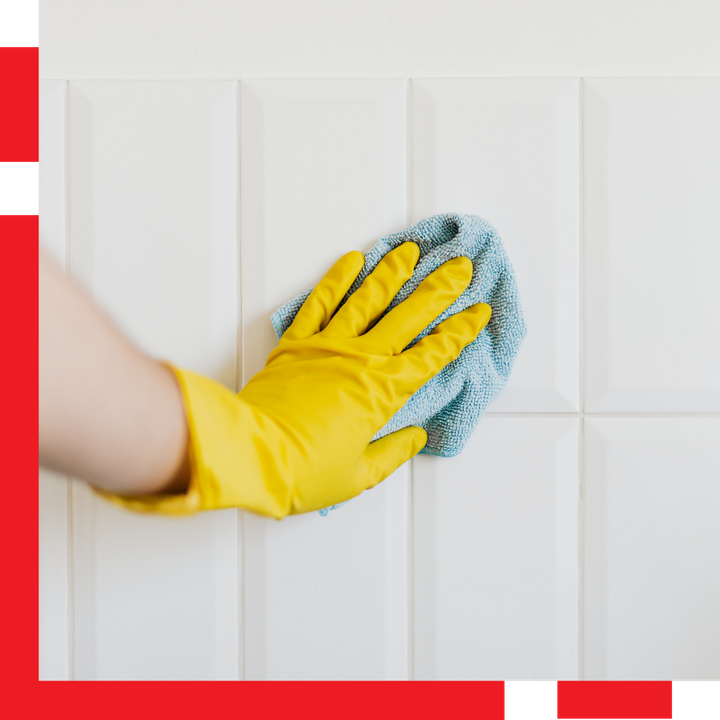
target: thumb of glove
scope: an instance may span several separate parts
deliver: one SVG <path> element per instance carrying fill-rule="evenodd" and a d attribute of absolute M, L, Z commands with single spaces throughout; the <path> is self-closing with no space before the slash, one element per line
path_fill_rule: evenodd
<path fill-rule="evenodd" d="M 427 434 L 422 427 L 410 426 L 390 434 L 369 444 L 364 453 L 364 457 L 367 469 L 367 489 L 372 488 L 390 475 L 403 464 L 417 454 L 425 445 L 427 441 Z"/>

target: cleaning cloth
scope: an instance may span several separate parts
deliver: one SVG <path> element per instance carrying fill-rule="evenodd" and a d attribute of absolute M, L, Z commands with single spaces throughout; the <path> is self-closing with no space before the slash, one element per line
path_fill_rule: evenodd
<path fill-rule="evenodd" d="M 515 275 L 499 235 L 492 225 L 477 215 L 443 214 L 428 218 L 409 228 L 381 239 L 365 256 L 365 265 L 343 301 L 356 291 L 385 254 L 405 242 L 412 241 L 419 246 L 420 254 L 414 273 L 397 294 L 387 312 L 407 298 L 428 275 L 448 260 L 465 255 L 473 262 L 473 278 L 464 293 L 413 341 L 411 346 L 443 320 L 478 302 L 485 302 L 492 307 L 492 317 L 486 329 L 451 363 L 419 389 L 376 435 L 373 440 L 410 425 L 421 426 L 427 431 L 428 442 L 420 452 L 445 457 L 455 456 L 462 450 L 489 403 L 505 385 L 526 330 Z M 271 319 L 278 338 L 285 332 L 311 291 L 307 290 L 286 303 L 273 314 Z"/>

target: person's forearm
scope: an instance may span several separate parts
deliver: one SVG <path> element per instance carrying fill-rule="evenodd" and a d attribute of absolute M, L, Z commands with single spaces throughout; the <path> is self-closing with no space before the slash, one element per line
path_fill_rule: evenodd
<path fill-rule="evenodd" d="M 75 477 L 81 478 L 102 489 L 121 494 L 146 494 L 162 492 L 183 492 L 187 486 L 187 427 L 179 388 L 171 370 L 143 354 L 130 343 L 78 287 L 41 252 L 39 270 L 39 452 L 41 464 Z"/>

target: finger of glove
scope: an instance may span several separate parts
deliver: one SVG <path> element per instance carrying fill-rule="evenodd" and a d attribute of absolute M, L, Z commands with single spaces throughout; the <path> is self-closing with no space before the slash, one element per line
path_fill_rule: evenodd
<path fill-rule="evenodd" d="M 404 369 L 414 390 L 418 389 L 447 365 L 458 357 L 464 348 L 476 338 L 489 322 L 492 312 L 490 306 L 484 303 L 474 305 L 442 322 L 429 334 L 399 356 L 405 365 Z"/>
<path fill-rule="evenodd" d="M 415 456 L 425 445 L 427 441 L 427 434 L 423 428 L 410 426 L 390 434 L 369 444 L 364 453 L 364 457 L 367 469 L 367 482 L 366 489 L 373 487 L 386 478 L 408 460 Z"/>
<path fill-rule="evenodd" d="M 327 326 L 341 301 L 358 275 L 364 264 L 364 255 L 356 250 L 344 255 L 336 262 L 312 291 L 301 307 L 291 325 L 284 334 L 284 338 L 292 340 L 299 340 L 307 338 L 321 331 Z"/>
<path fill-rule="evenodd" d="M 395 354 L 399 353 L 458 298 L 467 287 L 472 278 L 473 270 L 472 262 L 467 257 L 459 257 L 448 261 L 428 276 L 410 296 L 381 319 L 367 335 L 367 339 L 378 352 Z"/>
<path fill-rule="evenodd" d="M 416 243 L 406 242 L 385 255 L 361 286 L 339 310 L 325 329 L 324 336 L 337 338 L 356 337 L 364 333 L 382 314 L 400 289 L 412 275 L 419 256 L 419 249 Z"/>

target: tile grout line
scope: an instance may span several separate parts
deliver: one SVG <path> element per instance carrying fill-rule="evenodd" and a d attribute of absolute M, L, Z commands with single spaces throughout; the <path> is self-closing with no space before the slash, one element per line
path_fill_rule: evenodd
<path fill-rule="evenodd" d="M 638 419 L 720 419 L 720 413 L 714 412 L 610 412 L 603 413 L 599 412 L 585 412 L 581 411 L 573 412 L 568 411 L 564 412 L 488 412 L 483 415 L 484 418 L 490 417 L 499 419 L 506 418 L 585 418 Z"/>
<path fill-rule="evenodd" d="M 578 663 L 577 674 L 579 680 L 585 680 L 585 516 L 584 502 L 585 492 L 585 392 L 586 388 L 585 359 L 585 341 L 586 337 L 585 318 L 585 216 L 584 208 L 585 198 L 584 190 L 585 164 L 584 149 L 585 145 L 584 126 L 584 80 L 581 76 L 578 80 L 578 266 L 578 279 L 579 351 L 578 355 L 579 367 L 579 417 L 578 440 L 578 498 L 577 517 L 578 539 L 578 602 L 577 639 Z"/>
<path fill-rule="evenodd" d="M 414 467 L 415 459 L 410 462 L 408 475 L 407 526 L 407 548 L 406 557 L 407 567 L 406 578 L 407 586 L 406 590 L 407 618 L 407 680 L 414 681 L 414 563 L 415 559 L 414 546 Z M 412 78 L 406 78 L 405 85 L 406 89 L 405 118 L 406 144 L 406 170 L 405 174 L 406 190 L 406 226 L 410 226 L 412 219 L 413 197 L 413 182 L 412 178 L 413 164 L 412 82 Z"/>
<path fill-rule="evenodd" d="M 241 129 L 240 125 L 241 115 L 241 79 L 235 80 L 235 130 L 236 152 L 235 164 L 236 180 L 235 214 L 236 232 L 236 313 L 235 392 L 240 392 L 244 383 L 244 334 L 243 311 L 243 265 L 241 211 Z M 236 543 L 237 599 L 238 603 L 237 614 L 237 637 L 238 641 L 237 654 L 237 680 L 245 680 L 245 572 L 245 562 L 244 549 L 245 545 L 244 516 L 242 509 L 236 508 Z"/>
<path fill-rule="evenodd" d="M 407 601 L 407 680 L 414 681 L 414 596 L 413 592 L 414 584 L 414 524 L 413 520 L 414 508 L 414 460 L 410 461 L 408 472 L 408 492 L 406 510 L 408 514 L 407 529 L 407 571 L 406 575 L 407 581 L 406 597 Z"/>
<path fill-rule="evenodd" d="M 66 551 L 67 555 L 67 626 L 68 680 L 74 681 L 76 676 L 75 669 L 75 607 L 74 520 L 73 503 L 74 491 L 72 478 L 66 476 L 67 490 L 66 497 L 67 507 L 66 511 L 67 533 Z M 64 273 L 71 275 L 71 224 L 70 201 L 70 80 L 64 80 L 63 91 L 63 168 L 64 190 L 63 204 L 64 208 Z"/>

